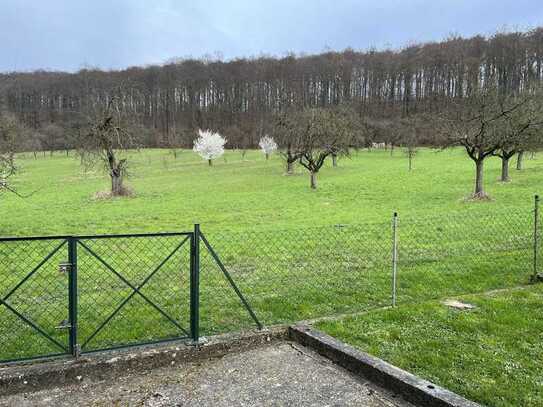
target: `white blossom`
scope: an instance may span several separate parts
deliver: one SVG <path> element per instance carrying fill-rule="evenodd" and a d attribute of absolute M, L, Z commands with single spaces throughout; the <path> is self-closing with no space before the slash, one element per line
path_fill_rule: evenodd
<path fill-rule="evenodd" d="M 222 137 L 219 133 L 208 130 L 203 131 L 199 129 L 199 137 L 194 140 L 194 144 L 193 151 L 199 154 L 202 158 L 208 160 L 211 164 L 211 160 L 218 158 L 224 154 L 224 146 L 226 142 L 226 139 Z"/>
<path fill-rule="evenodd" d="M 259 146 L 264 154 L 266 155 L 266 158 L 275 151 L 276 151 L 278 147 L 277 144 L 271 136 L 265 135 L 265 136 L 261 138 L 259 142 Z"/>

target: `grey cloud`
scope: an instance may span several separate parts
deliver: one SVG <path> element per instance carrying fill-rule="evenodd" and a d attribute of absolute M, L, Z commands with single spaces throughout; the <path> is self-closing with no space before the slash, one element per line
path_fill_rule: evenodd
<path fill-rule="evenodd" d="M 464 35 L 489 34 L 502 27 L 525 28 L 543 23 L 543 7 L 538 0 L 470 0 L 370 0 L 303 0 L 250 1 L 246 0 L 95 0 L 91 1 L 63 0 L 0 0 L 0 71 L 45 69 L 76 70 L 85 64 L 116 69 L 128 66 L 162 62 L 177 56 L 198 56 L 220 52 L 227 58 L 256 55 L 262 53 L 281 55 L 288 51 L 301 52 L 319 52 L 326 46 L 336 49 L 352 48 L 365 50 L 371 46 L 401 46 L 413 41 L 420 42 L 442 39 L 452 32 Z"/>

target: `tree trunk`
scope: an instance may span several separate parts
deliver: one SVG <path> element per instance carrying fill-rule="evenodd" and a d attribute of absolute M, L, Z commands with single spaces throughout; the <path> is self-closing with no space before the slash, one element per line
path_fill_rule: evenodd
<path fill-rule="evenodd" d="M 208 165 L 211 166 L 212 166 L 212 160 L 210 159 L 208 159 Z"/>
<path fill-rule="evenodd" d="M 269 154 L 267 153 L 265 155 L 267 161 L 269 158 Z"/>
<path fill-rule="evenodd" d="M 412 171 L 412 164 L 413 158 L 411 153 L 408 153 L 409 161 L 409 171 Z"/>
<path fill-rule="evenodd" d="M 337 155 L 332 155 L 332 161 L 333 167 L 337 167 Z"/>
<path fill-rule="evenodd" d="M 112 184 L 111 185 L 111 192 L 112 196 L 119 196 L 123 195 L 123 182 L 122 175 L 118 173 L 119 172 L 115 170 L 110 172 Z"/>
<path fill-rule="evenodd" d="M 523 170 L 523 163 L 524 155 L 524 151 L 519 151 L 517 157 L 516 169 L 520 171 L 521 170 Z"/>
<path fill-rule="evenodd" d="M 394 153 L 394 144 L 391 144 L 390 147 L 390 156 L 392 157 Z"/>
<path fill-rule="evenodd" d="M 502 158 L 502 165 L 501 180 L 502 182 L 506 182 L 510 181 L 509 174 L 509 158 L 506 158 L 505 156 L 503 157 Z"/>
<path fill-rule="evenodd" d="M 294 162 L 292 162 L 288 160 L 287 161 L 287 174 L 291 175 L 293 174 L 293 170 Z"/>
<path fill-rule="evenodd" d="M 474 196 L 477 197 L 481 197 L 485 196 L 483 181 L 484 179 L 484 159 L 481 159 L 476 161 L 476 176 L 475 189 Z"/>
<path fill-rule="evenodd" d="M 313 172 L 311 172 L 310 175 L 310 183 L 311 189 L 317 189 L 317 173 Z"/>

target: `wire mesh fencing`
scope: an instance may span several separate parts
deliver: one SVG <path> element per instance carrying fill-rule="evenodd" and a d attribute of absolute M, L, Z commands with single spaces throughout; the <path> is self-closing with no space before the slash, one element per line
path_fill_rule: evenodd
<path fill-rule="evenodd" d="M 0 361 L 6 361 L 65 354 L 69 355 L 138 344 L 185 338 L 197 341 L 200 334 L 209 335 L 258 327 L 363 312 L 378 308 L 518 286 L 542 279 L 541 242 L 543 224 L 537 200 L 533 211 L 520 209 L 482 213 L 466 212 L 433 217 L 395 216 L 378 223 L 314 227 L 279 230 L 215 231 L 201 234 L 198 225 L 192 232 L 163 234 L 37 238 L 0 238 Z"/>
<path fill-rule="evenodd" d="M 398 227 L 398 270 L 396 290 L 398 298 L 398 303 L 409 302 L 487 291 L 517 286 L 529 282 L 533 266 L 534 240 L 534 217 L 529 211 L 510 211 L 502 214 L 466 214 L 423 219 L 400 219 Z"/>
<path fill-rule="evenodd" d="M 91 238 L 78 239 L 78 305 L 78 343 L 82 352 L 111 348 L 129 345 L 159 341 L 189 336 L 189 296 L 190 242 L 189 235 L 133 236 L 114 238 Z"/>
<path fill-rule="evenodd" d="M 68 277 L 58 273 L 58 264 L 67 259 L 65 255 L 67 244 L 66 239 L 33 239 L 31 240 L 11 240 L 3 241 L 0 246 L 0 360 L 12 360 L 30 358 L 40 355 L 56 355 L 68 352 L 68 337 L 65 330 L 61 329 L 62 323 L 67 317 L 68 303 Z"/>
<path fill-rule="evenodd" d="M 40 357 L 64 355 L 75 355 L 79 353 L 189 337 L 189 283 L 192 235 L 188 232 L 171 234 L 41 238 L 0 238 L 0 361 L 10 361 Z"/>
<path fill-rule="evenodd" d="M 543 269 L 541 260 L 542 244 L 542 234 L 543 226 L 541 208 L 541 202 L 540 198 L 537 194 L 535 197 L 534 212 L 533 216 L 534 218 L 534 234 L 533 240 L 534 244 L 533 257 L 533 265 L 532 282 L 543 281 Z"/>
<path fill-rule="evenodd" d="M 266 326 L 367 311 L 376 308 L 512 287 L 528 283 L 541 268 L 540 254 L 541 250 L 541 222 L 535 222 L 541 215 L 533 211 L 518 209 L 504 212 L 496 211 L 485 214 L 467 212 L 434 217 L 398 216 L 382 223 L 261 231 L 230 232 L 220 231 L 210 234 L 208 238 L 255 313 Z M 203 333 L 208 334 L 242 329 L 254 325 L 208 255 L 203 252 L 201 266 L 201 315 Z"/>
<path fill-rule="evenodd" d="M 269 325 L 315 318 L 325 315 L 347 313 L 380 305 L 385 305 L 390 288 L 390 260 L 387 254 L 390 250 L 389 224 L 374 224 L 361 226 L 338 225 L 331 227 L 325 227 L 275 231 L 217 232 L 209 234 L 209 241 L 254 311 L 264 324 Z M 250 326 L 253 322 L 243 311 L 239 300 L 228 288 L 227 283 L 217 271 L 217 267 L 208 253 L 202 252 L 200 294 L 202 332 L 208 334 Z"/>

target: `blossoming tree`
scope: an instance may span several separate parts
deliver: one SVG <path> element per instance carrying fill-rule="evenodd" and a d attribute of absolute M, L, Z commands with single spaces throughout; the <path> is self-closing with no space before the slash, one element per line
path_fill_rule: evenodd
<path fill-rule="evenodd" d="M 199 134 L 198 138 L 194 140 L 194 144 L 193 151 L 199 154 L 202 158 L 207 160 L 210 166 L 212 165 L 212 160 L 222 156 L 224 153 L 224 145 L 226 144 L 227 140 L 218 133 L 207 130 L 199 130 Z"/>
<path fill-rule="evenodd" d="M 259 146 L 264 154 L 265 154 L 266 160 L 268 160 L 270 155 L 274 153 L 277 149 L 278 148 L 277 144 L 273 138 L 267 135 L 266 135 L 261 138 L 259 142 Z"/>

